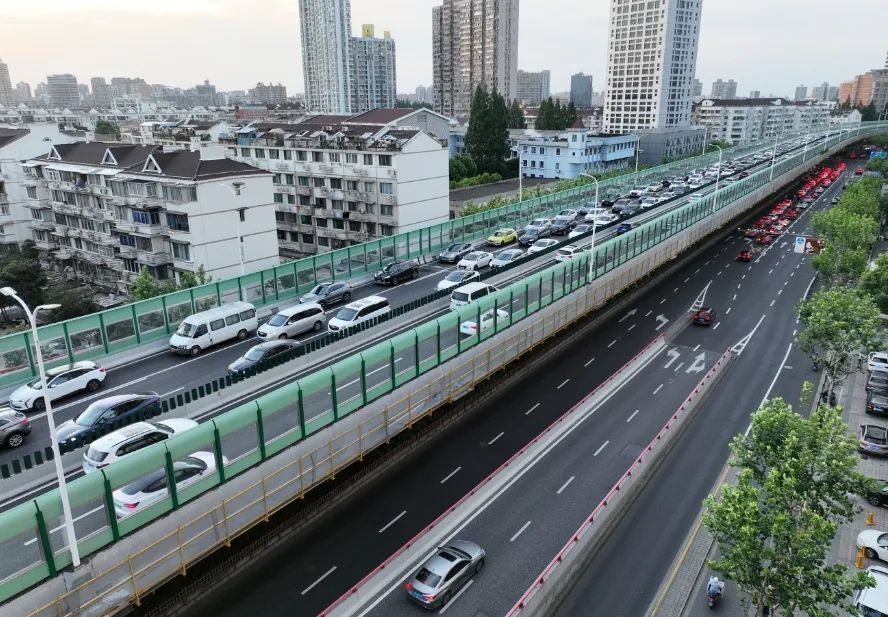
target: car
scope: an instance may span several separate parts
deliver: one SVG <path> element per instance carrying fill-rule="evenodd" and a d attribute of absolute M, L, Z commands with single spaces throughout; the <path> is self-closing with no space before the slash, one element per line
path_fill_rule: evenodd
<path fill-rule="evenodd" d="M 873 391 L 867 394 L 866 412 L 875 415 L 888 415 L 888 393 Z"/>
<path fill-rule="evenodd" d="M 274 358 L 290 351 L 301 345 L 296 341 L 283 339 L 264 342 L 253 346 L 242 356 L 233 362 L 228 367 L 228 373 L 234 375 L 241 374 L 261 363 L 269 362 Z"/>
<path fill-rule="evenodd" d="M 518 234 L 515 229 L 509 228 L 504 228 L 498 230 L 486 239 L 489 245 L 500 246 L 517 241 Z"/>
<path fill-rule="evenodd" d="M 471 243 L 463 242 L 465 243 L 454 243 L 438 254 L 437 257 L 438 261 L 444 263 L 456 263 L 466 255 L 472 251 L 473 247 Z"/>
<path fill-rule="evenodd" d="M 832 198 L 831 203 L 833 205 L 835 205 L 839 203 L 840 199 L 840 195 L 836 195 Z"/>
<path fill-rule="evenodd" d="M 13 448 L 19 447 L 24 443 L 26 436 L 30 434 L 32 429 L 30 422 L 27 416 L 23 413 L 7 407 L 2 407 L 0 410 L 0 441 L 8 447 Z"/>
<path fill-rule="evenodd" d="M 404 261 L 396 261 L 389 264 L 382 270 L 374 273 L 374 282 L 381 285 L 395 285 L 405 281 L 415 279 L 419 272 L 419 264 L 413 260 L 406 260 Z"/>
<path fill-rule="evenodd" d="M 491 262 L 490 267 L 494 269 L 507 266 L 524 256 L 524 252 L 520 249 L 507 249 L 495 254 L 493 259 Z"/>
<path fill-rule="evenodd" d="M 867 529 L 859 533 L 857 537 L 856 544 L 858 549 L 864 549 L 866 557 L 870 559 L 877 559 L 883 561 L 888 561 L 888 533 L 873 529 Z"/>
<path fill-rule="evenodd" d="M 473 576 L 480 572 L 483 567 L 486 553 L 478 544 L 464 540 L 455 539 L 435 551 L 434 555 L 427 560 L 405 586 L 409 598 L 428 609 L 434 609 L 446 605 Z"/>
<path fill-rule="evenodd" d="M 753 256 L 751 251 L 745 250 L 739 252 L 736 258 L 737 261 L 742 262 L 749 262 L 753 261 Z"/>
<path fill-rule="evenodd" d="M 881 488 L 875 491 L 871 490 L 867 490 L 867 501 L 870 505 L 875 506 L 888 507 L 888 482 L 880 481 L 882 484 Z"/>
<path fill-rule="evenodd" d="M 759 236 L 758 235 L 762 233 L 762 228 L 752 227 L 742 230 L 743 237 L 754 239 Z"/>
<path fill-rule="evenodd" d="M 318 303 L 304 303 L 284 308 L 272 315 L 268 321 L 257 329 L 257 337 L 261 340 L 283 339 L 290 338 L 306 332 L 320 332 L 326 323 L 326 318 L 323 307 Z"/>
<path fill-rule="evenodd" d="M 495 321 L 493 308 L 481 313 L 480 320 L 481 326 L 479 331 L 483 332 L 493 326 Z M 461 323 L 460 328 L 460 333 L 466 335 L 474 335 L 478 333 L 478 325 L 476 321 L 472 320 L 468 320 Z M 502 309 L 496 309 L 496 320 L 501 323 L 505 321 L 507 323 L 510 318 L 510 314 L 506 311 Z"/>
<path fill-rule="evenodd" d="M 104 368 L 91 361 L 81 361 L 52 368 L 46 371 L 47 388 L 51 402 L 82 391 L 94 392 L 99 389 L 106 376 L 106 372 Z M 9 398 L 9 406 L 16 411 L 44 410 L 45 406 L 45 399 L 41 387 L 41 381 L 38 377 L 13 391 Z"/>
<path fill-rule="evenodd" d="M 551 225 L 551 220 L 547 218 L 538 218 L 533 220 L 527 225 L 526 225 L 523 231 L 525 232 L 531 228 L 543 229 L 548 230 Z"/>
<path fill-rule="evenodd" d="M 552 235 L 562 235 L 566 234 L 574 227 L 574 222 L 563 219 L 556 219 L 550 226 L 549 230 Z"/>
<path fill-rule="evenodd" d="M 634 207 L 637 209 L 640 209 L 640 204 L 638 200 L 633 199 L 621 198 L 616 201 L 612 207 L 612 213 L 622 216 L 625 210 Z"/>
<path fill-rule="evenodd" d="M 648 196 L 650 197 L 643 197 L 641 200 L 641 209 L 648 209 L 656 205 L 659 201 L 657 197 Z"/>
<path fill-rule="evenodd" d="M 538 240 L 531 245 L 528 250 L 528 254 L 533 254 L 541 252 L 551 248 L 557 245 L 559 241 L 549 238 L 547 239 L 542 239 Z"/>
<path fill-rule="evenodd" d="M 160 399 L 156 392 L 117 395 L 97 400 L 92 403 L 73 420 L 66 421 L 57 427 L 57 438 L 59 444 L 65 444 L 72 448 L 82 443 L 82 437 L 94 429 L 99 430 L 114 426 L 115 423 L 135 418 L 141 419 L 150 415 L 157 415 L 160 410 Z"/>
<path fill-rule="evenodd" d="M 437 284 L 436 289 L 441 291 L 450 290 L 470 282 L 480 280 L 480 273 L 473 270 L 455 270 L 450 272 Z"/>
<path fill-rule="evenodd" d="M 166 468 L 162 467 L 125 486 L 113 491 L 112 497 L 117 518 L 123 518 L 144 509 L 150 505 L 162 500 L 168 495 L 168 473 Z M 173 462 L 173 474 L 176 487 L 178 491 L 216 473 L 216 460 L 214 452 L 199 451 Z M 223 465 L 228 463 L 228 459 L 222 456 Z"/>
<path fill-rule="evenodd" d="M 548 226 L 546 227 L 527 227 L 520 237 L 519 235 L 518 242 L 520 246 L 529 246 L 541 239 L 550 235 L 549 228 Z"/>
<path fill-rule="evenodd" d="M 859 429 L 858 436 L 858 448 L 861 453 L 876 455 L 884 455 L 888 454 L 888 429 L 882 426 L 873 424 L 862 424 Z"/>
<path fill-rule="evenodd" d="M 610 214 L 606 208 L 600 207 L 596 207 L 594 208 L 590 208 L 587 212 L 583 217 L 585 222 L 590 223 L 596 218 L 606 214 Z"/>
<path fill-rule="evenodd" d="M 855 177 L 856 176 L 860 176 L 863 175 L 864 170 L 863 167 L 857 167 L 854 172 Z"/>
<path fill-rule="evenodd" d="M 346 282 L 332 282 L 317 285 L 308 292 L 300 297 L 300 303 L 316 303 L 325 308 L 330 305 L 339 302 L 349 303 L 354 292 L 352 286 Z"/>
<path fill-rule="evenodd" d="M 769 245 L 773 242 L 773 237 L 768 234 L 763 234 L 756 238 L 756 244 Z"/>
<path fill-rule="evenodd" d="M 198 426 L 198 422 L 185 418 L 167 418 L 162 421 L 156 422 L 137 422 L 105 435 L 91 443 L 89 447 L 83 456 L 82 468 L 84 473 L 88 474 L 105 467 L 131 453 L 151 445 L 162 442 L 172 435 L 180 434 Z"/>
<path fill-rule="evenodd" d="M 879 370 L 875 370 L 870 372 L 864 389 L 868 392 L 874 391 L 879 392 L 888 393 L 888 372 Z"/>
<path fill-rule="evenodd" d="M 619 235 L 626 233 L 630 231 L 634 228 L 634 224 L 631 222 L 623 222 L 617 227 L 616 234 Z"/>
<path fill-rule="evenodd" d="M 877 351 L 879 352 L 870 352 L 868 356 L 867 367 L 867 371 L 874 371 L 879 370 L 884 371 L 888 371 L 888 352 Z"/>
<path fill-rule="evenodd" d="M 599 227 L 607 226 L 619 220 L 619 216 L 608 212 L 598 215 L 590 221 L 587 217 L 587 222 L 592 222 Z"/>
<path fill-rule="evenodd" d="M 702 307 L 692 314 L 692 323 L 695 325 L 710 326 L 716 321 L 716 311 L 709 307 Z"/>
<path fill-rule="evenodd" d="M 584 223 L 576 226 L 568 235 L 568 239 L 572 239 L 593 231 L 593 225 L 589 223 Z"/>
<path fill-rule="evenodd" d="M 492 253 L 481 251 L 472 251 L 456 264 L 458 269 L 476 270 L 489 266 L 493 258 Z"/>
<path fill-rule="evenodd" d="M 626 219 L 631 217 L 642 211 L 642 205 L 639 203 L 635 203 L 623 207 L 620 213 L 620 218 Z"/>
<path fill-rule="evenodd" d="M 578 256 L 583 252 L 583 249 L 573 245 L 569 245 L 556 250 L 554 257 L 555 261 L 560 262 L 569 261 Z"/>

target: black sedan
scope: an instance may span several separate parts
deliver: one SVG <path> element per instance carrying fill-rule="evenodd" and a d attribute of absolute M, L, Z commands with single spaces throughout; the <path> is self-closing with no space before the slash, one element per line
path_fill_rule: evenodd
<path fill-rule="evenodd" d="M 876 491 L 868 491 L 867 498 L 868 503 L 874 506 L 888 507 L 888 483 L 883 483 L 882 487 Z"/>
<path fill-rule="evenodd" d="M 568 221 L 564 219 L 556 219 L 550 226 L 549 230 L 552 235 L 563 235 L 568 233 L 572 229 L 574 225 L 574 221 Z"/>
<path fill-rule="evenodd" d="M 866 412 L 875 415 L 888 415 L 888 394 L 876 391 L 869 391 L 867 398 Z"/>
<path fill-rule="evenodd" d="M 419 271 L 419 266 L 415 261 L 409 260 L 408 261 L 396 262 L 391 263 L 384 269 L 378 272 L 374 276 L 374 280 L 377 284 L 386 285 L 395 285 L 407 280 L 414 279 L 417 275 Z"/>
<path fill-rule="evenodd" d="M 440 252 L 437 257 L 439 262 L 446 263 L 456 263 L 473 250 L 472 243 L 453 243 L 445 250 Z"/>
<path fill-rule="evenodd" d="M 65 444 L 69 449 L 82 444 L 81 436 L 96 429 L 97 434 L 103 434 L 129 422 L 142 420 L 160 413 L 161 408 L 159 396 L 153 392 L 146 393 L 117 395 L 98 400 L 89 405 L 76 419 L 65 422 L 58 427 L 57 434 L 59 444 Z"/>
<path fill-rule="evenodd" d="M 524 246 L 531 246 L 538 240 L 550 236 L 549 228 L 543 228 L 529 227 L 523 234 L 519 236 L 518 241 L 519 245 Z"/>
<path fill-rule="evenodd" d="M 229 365 L 228 370 L 230 374 L 239 374 L 263 362 L 267 362 L 276 357 L 289 351 L 299 345 L 298 341 L 285 340 L 276 340 L 258 344 L 250 348 L 245 354 Z"/>

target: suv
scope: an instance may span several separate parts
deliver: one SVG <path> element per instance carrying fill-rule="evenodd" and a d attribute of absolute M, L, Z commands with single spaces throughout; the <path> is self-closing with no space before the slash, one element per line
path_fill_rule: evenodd
<path fill-rule="evenodd" d="M 11 448 L 15 448 L 21 446 L 24 442 L 25 436 L 30 434 L 32 428 L 28 419 L 23 413 L 7 408 L 0 408 L 0 442 Z"/>
<path fill-rule="evenodd" d="M 160 422 L 137 422 L 106 435 L 93 442 L 83 456 L 82 469 L 87 474 L 102 468 L 115 461 L 131 453 L 146 447 L 165 440 L 172 435 L 179 434 L 198 426 L 196 421 L 183 418 L 170 418 Z"/>
<path fill-rule="evenodd" d="M 442 251 L 438 254 L 438 261 L 444 263 L 456 263 L 459 261 L 469 253 L 473 251 L 473 247 L 471 243 L 456 243 L 452 244 L 446 249 Z"/>
<path fill-rule="evenodd" d="M 341 309 L 336 316 L 330 319 L 328 323 L 328 329 L 332 332 L 338 332 L 343 330 L 347 330 L 361 323 L 387 314 L 391 311 L 391 307 L 387 298 L 379 296 L 370 296 L 351 303 Z"/>
<path fill-rule="evenodd" d="M 350 301 L 352 294 L 352 288 L 350 284 L 346 282 L 341 281 L 339 282 L 324 283 L 316 286 L 307 293 L 300 297 L 300 303 L 316 303 L 323 307 L 341 301 L 347 303 Z"/>
<path fill-rule="evenodd" d="M 53 368 L 46 371 L 46 379 L 51 401 L 85 390 L 91 392 L 98 390 L 106 376 L 105 369 L 90 361 L 82 361 Z M 23 411 L 44 409 L 45 402 L 39 377 L 18 388 L 10 395 L 9 406 L 16 410 Z"/>
<path fill-rule="evenodd" d="M 411 260 L 406 261 L 394 262 L 390 264 L 384 269 L 377 272 L 374 276 L 374 280 L 377 284 L 386 285 L 394 285 L 409 279 L 415 279 L 419 271 L 419 266 L 415 261 Z"/>

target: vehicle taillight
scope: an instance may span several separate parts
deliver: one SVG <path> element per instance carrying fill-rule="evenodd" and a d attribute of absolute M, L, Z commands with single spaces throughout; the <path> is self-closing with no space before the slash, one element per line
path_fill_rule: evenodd
<path fill-rule="evenodd" d="M 408 582 L 405 584 L 405 588 L 408 592 L 411 591 L 412 591 L 413 587 L 412 586 L 412 582 Z"/>
<path fill-rule="evenodd" d="M 131 503 L 126 503 L 122 504 L 128 509 L 136 509 L 139 504 L 139 502 L 133 502 Z"/>
<path fill-rule="evenodd" d="M 106 371 L 107 370 L 103 367 L 101 367 L 98 369 L 100 373 L 105 373 Z"/>

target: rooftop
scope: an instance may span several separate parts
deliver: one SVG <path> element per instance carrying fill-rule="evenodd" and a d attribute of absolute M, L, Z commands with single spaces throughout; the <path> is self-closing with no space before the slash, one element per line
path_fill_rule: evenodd
<path fill-rule="evenodd" d="M 0 148 L 2 148 L 21 138 L 30 133 L 30 129 L 8 128 L 0 128 Z"/>

